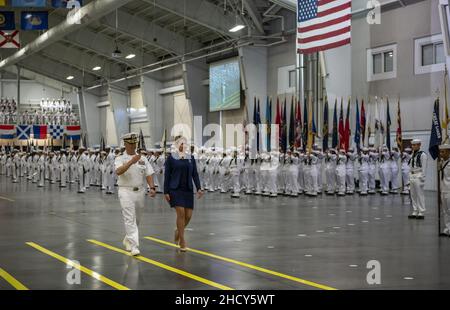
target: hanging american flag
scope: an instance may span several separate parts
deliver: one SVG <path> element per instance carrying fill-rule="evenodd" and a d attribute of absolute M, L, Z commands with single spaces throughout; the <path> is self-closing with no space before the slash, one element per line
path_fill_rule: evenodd
<path fill-rule="evenodd" d="M 303 54 L 307 54 L 330 49 L 348 44 L 351 42 L 351 0 L 297 0 L 297 52 Z"/>

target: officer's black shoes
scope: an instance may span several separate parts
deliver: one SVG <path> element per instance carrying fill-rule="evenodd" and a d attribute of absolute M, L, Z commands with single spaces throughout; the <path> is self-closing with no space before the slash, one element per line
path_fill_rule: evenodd
<path fill-rule="evenodd" d="M 415 219 L 424 220 L 425 217 L 423 215 L 419 215 L 415 217 L 417 218 Z"/>
<path fill-rule="evenodd" d="M 409 214 L 408 219 L 416 219 L 417 217 L 417 215 L 410 215 Z"/>

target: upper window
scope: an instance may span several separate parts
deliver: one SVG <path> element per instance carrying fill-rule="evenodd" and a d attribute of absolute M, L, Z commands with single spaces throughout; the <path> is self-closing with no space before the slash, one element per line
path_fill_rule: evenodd
<path fill-rule="evenodd" d="M 397 46 L 396 44 L 380 47 L 367 50 L 367 80 L 372 81 L 386 79 L 396 78 L 396 68 Z"/>
<path fill-rule="evenodd" d="M 414 45 L 415 59 L 415 63 L 414 67 L 415 71 L 415 74 L 420 74 L 443 71 L 445 67 L 445 54 L 443 42 L 441 33 L 436 35 L 428 36 L 423 38 L 415 39 Z"/>

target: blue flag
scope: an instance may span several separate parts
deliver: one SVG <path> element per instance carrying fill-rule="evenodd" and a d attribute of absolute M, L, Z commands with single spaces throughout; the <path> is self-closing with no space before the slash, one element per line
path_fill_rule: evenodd
<path fill-rule="evenodd" d="M 76 7 L 80 7 L 84 4 L 82 4 L 82 0 L 52 0 L 52 7 L 57 8 L 67 8 L 69 2 L 69 8 Z"/>
<path fill-rule="evenodd" d="M 46 7 L 46 0 L 12 0 L 11 4 L 13 8 L 14 7 Z"/>
<path fill-rule="evenodd" d="M 434 108 L 432 118 L 431 136 L 430 137 L 429 152 L 433 159 L 434 160 L 438 157 L 439 151 L 439 145 L 440 145 L 442 141 L 442 137 L 441 124 L 439 114 L 439 99 L 435 99 L 437 100 L 434 103 Z"/>
<path fill-rule="evenodd" d="M 355 132 L 354 141 L 357 147 L 358 153 L 360 150 L 361 133 L 360 116 L 358 102 L 357 98 L 356 101 L 356 125 Z"/>
<path fill-rule="evenodd" d="M 329 131 L 329 120 L 328 112 L 329 114 L 328 100 L 329 99 L 325 98 L 324 110 L 323 115 L 323 126 L 322 133 L 323 137 L 322 146 L 323 151 L 325 151 L 328 149 Z"/>
<path fill-rule="evenodd" d="M 48 12 L 46 11 L 23 11 L 21 14 L 21 26 L 22 30 L 44 30 L 48 29 Z"/>
<path fill-rule="evenodd" d="M 257 150 L 259 153 L 260 149 L 260 137 L 259 126 L 261 123 L 260 105 L 260 101 L 258 97 L 258 102 L 256 116 L 256 123 L 255 123 L 257 127 Z"/>
<path fill-rule="evenodd" d="M 332 148 L 336 148 L 338 145 L 338 132 L 337 113 L 337 100 L 336 98 L 335 102 L 333 118 L 333 123 L 332 142 Z"/>
<path fill-rule="evenodd" d="M 304 111 L 303 118 L 304 116 L 303 125 L 303 150 L 305 151 L 307 146 L 308 134 L 309 129 L 308 126 L 308 111 L 307 104 L 307 100 L 305 97 L 304 102 Z"/>
<path fill-rule="evenodd" d="M 272 113 L 272 99 L 269 100 L 269 97 L 267 97 L 266 108 L 266 122 L 267 140 L 267 150 L 270 151 L 271 149 L 271 131 Z"/>
<path fill-rule="evenodd" d="M 391 150 L 391 146 L 390 129 L 391 122 L 389 106 L 389 101 L 387 98 L 387 109 L 386 126 L 386 145 L 389 150 Z"/>
<path fill-rule="evenodd" d="M 0 30 L 14 30 L 16 29 L 15 24 L 15 13 L 12 11 L 0 11 Z"/>
<path fill-rule="evenodd" d="M 292 95 L 291 104 L 290 118 L 289 125 L 289 147 L 292 151 L 293 150 L 295 142 L 295 126 L 294 109 L 295 101 L 294 103 L 294 98 Z"/>

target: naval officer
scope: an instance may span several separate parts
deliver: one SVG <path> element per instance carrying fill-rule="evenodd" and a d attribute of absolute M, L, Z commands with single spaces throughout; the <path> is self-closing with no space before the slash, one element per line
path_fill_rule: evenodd
<path fill-rule="evenodd" d="M 126 234 L 123 243 L 127 250 L 134 256 L 140 255 L 139 246 L 139 236 L 138 227 L 142 210 L 144 206 L 144 199 L 146 192 L 147 184 L 150 188 L 149 196 L 154 197 L 156 193 L 153 177 L 154 172 L 150 164 L 146 158 L 136 153 L 136 148 L 138 140 L 138 134 L 134 133 L 129 133 L 122 137 L 125 147 L 125 151 L 122 155 L 117 157 L 115 161 L 115 169 L 118 176 L 118 185 L 119 187 L 118 194 L 122 210 Z"/>

